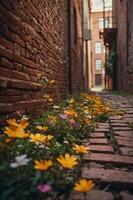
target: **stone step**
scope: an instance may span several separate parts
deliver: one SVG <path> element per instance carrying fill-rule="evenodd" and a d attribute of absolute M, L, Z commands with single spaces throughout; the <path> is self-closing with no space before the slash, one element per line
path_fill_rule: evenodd
<path fill-rule="evenodd" d="M 103 145 L 89 145 L 90 150 L 91 152 L 100 153 L 113 153 L 114 152 L 112 147 L 111 146 Z"/>
<path fill-rule="evenodd" d="M 100 132 L 105 133 L 109 132 L 110 129 L 108 128 L 97 128 L 96 127 L 95 132 Z"/>
<path fill-rule="evenodd" d="M 108 144 L 108 140 L 105 138 L 91 138 L 90 140 L 89 138 L 89 143 L 92 144 L 100 144 L 103 145 L 101 144 L 105 145 L 103 144 L 107 145 Z"/>
<path fill-rule="evenodd" d="M 70 200 L 114 200 L 113 194 L 112 193 L 99 190 L 92 190 L 90 191 L 85 194 L 73 191 L 70 196 L 69 199 Z"/>
<path fill-rule="evenodd" d="M 95 132 L 91 133 L 90 137 L 93 138 L 105 138 L 105 133 L 98 132 L 94 133 Z"/>
<path fill-rule="evenodd" d="M 109 169 L 99 168 L 89 168 L 85 167 L 83 168 L 82 169 L 82 178 L 85 178 L 93 180 L 99 180 L 102 182 L 100 183 L 110 184 L 110 188 L 128 189 L 132 189 L 133 187 L 133 172 L 129 172 L 120 170 Z"/>
<path fill-rule="evenodd" d="M 127 123 L 112 123 L 111 126 L 114 127 L 129 127 Z"/>
<path fill-rule="evenodd" d="M 129 166 L 133 166 L 133 157 L 128 156 L 114 155 L 110 154 L 98 153 L 90 153 L 92 154 L 88 154 L 84 155 L 84 160 L 89 161 L 91 161 L 103 164 L 111 164 L 115 166 L 123 166 L 121 167 L 127 166 L 125 167 Z"/>
<path fill-rule="evenodd" d="M 119 136 L 124 137 L 133 138 L 133 131 L 115 131 L 114 134 Z"/>
<path fill-rule="evenodd" d="M 132 129 L 128 126 L 126 127 L 112 127 L 114 131 L 132 131 Z"/>
<path fill-rule="evenodd" d="M 133 156 L 133 148 L 127 147 L 121 147 L 120 149 L 122 153 L 122 155 L 131 156 Z"/>

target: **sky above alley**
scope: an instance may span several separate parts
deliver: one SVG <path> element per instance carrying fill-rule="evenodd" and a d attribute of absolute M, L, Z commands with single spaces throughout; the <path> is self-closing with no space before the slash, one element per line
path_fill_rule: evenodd
<path fill-rule="evenodd" d="M 91 0 L 91 4 L 92 12 L 95 11 L 93 12 L 98 12 L 103 10 L 103 0 Z M 105 0 L 105 10 L 107 11 L 112 10 L 112 0 Z"/>

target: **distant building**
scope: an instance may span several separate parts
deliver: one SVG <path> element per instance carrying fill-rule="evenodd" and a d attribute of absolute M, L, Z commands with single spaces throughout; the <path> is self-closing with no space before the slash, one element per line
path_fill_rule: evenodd
<path fill-rule="evenodd" d="M 111 0 L 107 0 L 105 1 L 105 5 L 103 4 L 103 0 L 91 0 L 91 11 L 90 9 L 91 25 L 92 34 L 91 43 L 91 50 L 90 54 L 91 60 L 91 87 L 100 87 L 104 88 L 105 80 L 105 67 L 104 69 L 105 61 L 105 48 L 104 44 L 103 39 L 104 38 L 100 37 L 100 32 L 102 32 L 104 28 L 111 28 L 112 26 L 112 2 Z"/>

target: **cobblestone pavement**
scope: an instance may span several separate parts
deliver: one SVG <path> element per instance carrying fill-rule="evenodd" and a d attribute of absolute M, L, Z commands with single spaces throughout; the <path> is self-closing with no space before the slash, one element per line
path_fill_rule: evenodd
<path fill-rule="evenodd" d="M 74 192 L 73 191 L 70 197 L 70 200 L 129 200 L 133 200 L 133 125 L 133 106 L 129 100 L 125 97 L 118 96 L 107 93 L 102 93 L 104 94 L 100 94 L 103 98 L 106 101 L 112 105 L 112 107 L 120 110 L 124 112 L 123 116 L 117 115 L 111 116 L 106 123 L 99 123 L 98 126 L 93 133 L 92 132 L 88 140 L 88 144 L 91 150 L 91 154 L 84 155 L 84 161 L 85 163 L 82 169 L 82 177 L 96 181 L 97 185 L 95 189 L 87 193 L 86 195 Z"/>

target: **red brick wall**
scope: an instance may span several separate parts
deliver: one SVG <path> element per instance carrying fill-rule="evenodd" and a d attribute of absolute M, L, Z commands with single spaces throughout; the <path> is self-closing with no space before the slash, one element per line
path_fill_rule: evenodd
<path fill-rule="evenodd" d="M 67 35 L 67 0 L 29 0 L 24 0 L 20 1 L 16 0 L 1 0 L 0 3 L 0 111 L 1 119 L 13 113 L 28 113 L 37 106 L 39 105 L 40 93 L 40 86 L 37 81 L 37 77 L 38 73 L 44 72 L 46 77 L 57 80 L 60 94 L 63 96 L 67 94 L 67 74 L 68 62 Z"/>
<path fill-rule="evenodd" d="M 58 84 L 59 92 L 62 97 L 66 95 L 68 91 L 69 79 L 68 75 L 69 61 L 69 42 L 71 42 L 71 66 L 72 88 L 73 92 L 78 91 L 82 88 L 82 14 L 82 0 L 75 0 L 71 1 L 71 11 L 75 8 L 75 20 L 71 17 L 71 39 L 68 43 L 69 37 L 68 21 L 69 17 L 68 6 L 69 0 L 20 0 L 22 1 L 14 0 L 0 0 L 0 113 L 1 119 L 15 115 L 27 114 L 40 105 L 40 90 L 41 88 L 37 80 L 37 75 L 43 72 L 47 78 L 57 80 Z M 54 92 L 54 89 L 49 91 Z"/>
<path fill-rule="evenodd" d="M 132 38 L 133 32 L 133 14 L 132 16 L 133 10 L 133 4 L 132 0 L 124 0 L 122 1 L 114 1 L 114 4 L 116 9 L 116 13 L 117 31 L 117 89 L 122 91 L 127 92 L 133 93 L 133 44 L 133 36 Z"/>

